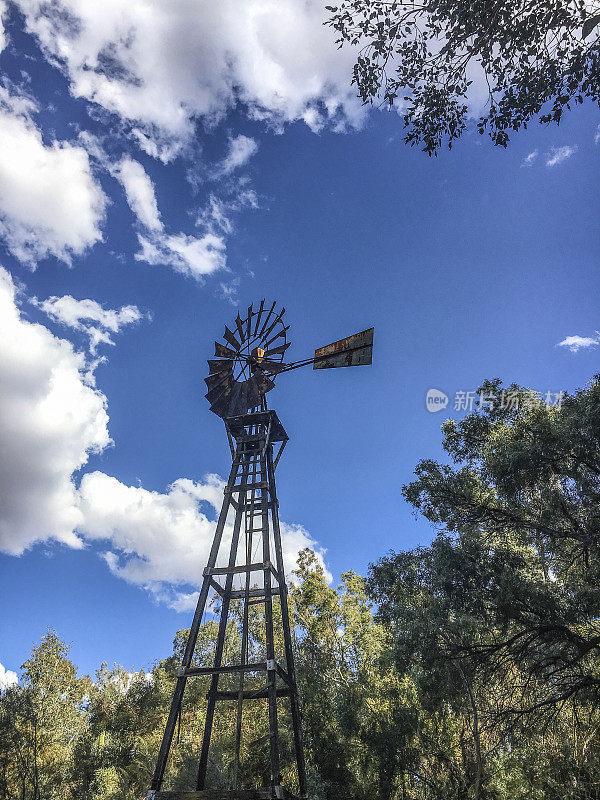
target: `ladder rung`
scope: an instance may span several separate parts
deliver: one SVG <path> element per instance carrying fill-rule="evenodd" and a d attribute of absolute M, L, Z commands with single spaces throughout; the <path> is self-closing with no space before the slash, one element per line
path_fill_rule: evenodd
<path fill-rule="evenodd" d="M 210 569 L 206 568 L 203 573 L 206 575 L 223 575 L 234 574 L 257 571 L 262 571 L 265 569 L 272 569 L 271 563 L 256 562 L 245 565 L 239 565 L 232 567 L 221 567 Z"/>
<path fill-rule="evenodd" d="M 264 588 L 259 589 L 252 589 L 248 591 L 248 596 L 252 598 L 258 598 L 256 597 L 266 598 L 266 594 Z M 235 590 L 230 593 L 230 599 L 243 599 L 246 595 L 245 590 Z M 272 587 L 270 591 L 270 596 L 279 595 L 280 593 L 280 588 Z"/>
<path fill-rule="evenodd" d="M 190 667 L 182 671 L 185 677 L 193 676 L 217 674 L 221 674 L 233 672 L 255 672 L 267 670 L 267 662 L 252 663 L 239 665 L 229 665 L 217 667 Z"/>
<path fill-rule="evenodd" d="M 268 689 L 264 687 L 259 690 L 244 690 L 242 693 L 242 701 L 268 698 Z M 239 693 L 236 691 L 218 691 L 215 696 L 217 700 L 239 700 Z M 286 687 L 282 687 L 276 689 L 276 697 L 289 697 L 291 693 L 290 689 Z"/>

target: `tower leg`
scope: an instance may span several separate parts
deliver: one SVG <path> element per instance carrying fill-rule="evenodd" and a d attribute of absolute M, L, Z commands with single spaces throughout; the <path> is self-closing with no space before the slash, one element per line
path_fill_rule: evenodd
<path fill-rule="evenodd" d="M 263 550 L 263 563 L 264 567 L 263 576 L 265 596 L 265 623 L 267 667 L 270 759 L 271 777 L 271 787 L 281 784 L 279 753 L 277 703 L 277 692 L 276 683 L 277 677 L 274 642 L 272 592 L 272 575 L 270 565 L 269 508 L 269 500 L 272 504 L 272 496 L 269 491 L 270 487 L 267 479 L 267 488 L 261 489 L 261 507 Z M 261 455 L 261 471 L 263 479 L 267 478 L 266 461 L 265 455 Z M 266 445 L 265 450 L 270 449 Z"/>
<path fill-rule="evenodd" d="M 275 481 L 272 448 L 267 448 L 266 471 L 270 495 L 274 545 L 277 570 L 282 579 L 282 584 L 280 588 L 280 600 L 286 662 L 286 669 L 291 683 L 290 706 L 300 794 L 304 799 L 307 793 L 306 772 L 301 726 L 301 719 L 295 672 L 294 658 L 287 595 L 287 588 L 284 577 L 284 568 Z"/>
<path fill-rule="evenodd" d="M 219 679 L 219 672 L 212 673 L 210 688 L 208 694 L 208 701 L 197 780 L 197 789 L 204 789 L 205 785 L 208 757 Z M 229 572 L 226 578 L 225 589 L 221 603 L 221 610 L 218 634 L 214 659 L 214 668 L 221 667 L 228 618 L 231 592 L 233 587 L 233 572 Z M 239 493 L 229 558 L 228 567 L 231 571 L 235 567 L 242 519 L 245 509 L 245 493 Z M 242 483 L 247 484 L 249 468 L 248 460 L 244 460 L 242 464 Z"/>
<path fill-rule="evenodd" d="M 240 456 L 237 452 L 234 457 L 223 504 L 217 523 L 215 534 L 208 561 L 190 631 L 182 661 L 180 672 L 184 672 L 190 666 L 195 648 L 198 634 L 205 608 L 210 586 L 210 572 L 215 565 L 231 501 L 231 488 L 234 484 L 240 461 Z M 163 780 L 173 736 L 182 701 L 187 679 L 185 673 L 178 676 L 176 685 L 151 785 L 151 790 L 160 790 Z"/>

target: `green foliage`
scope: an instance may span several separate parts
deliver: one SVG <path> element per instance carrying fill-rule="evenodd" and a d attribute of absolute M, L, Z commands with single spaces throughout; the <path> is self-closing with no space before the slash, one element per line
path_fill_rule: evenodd
<path fill-rule="evenodd" d="M 600 382 L 596 377 L 588 388 L 566 398 L 561 407 L 547 407 L 543 402 L 522 404 L 521 410 L 490 407 L 466 417 L 462 422 L 448 421 L 444 427 L 444 445 L 454 464 L 450 467 L 427 461 L 417 467 L 417 480 L 404 489 L 406 497 L 432 521 L 459 535 L 457 539 L 441 535 L 427 554 L 434 584 L 444 580 L 446 612 L 470 619 L 485 630 L 480 637 L 462 645 L 466 657 L 489 675 L 518 667 L 520 695 L 510 707 L 519 710 L 553 707 L 574 695 L 597 701 L 600 684 L 600 623 L 598 524 L 600 520 Z M 498 392 L 498 382 L 486 382 L 481 388 L 484 395 Z M 524 398 L 526 390 L 510 387 Z"/>
<path fill-rule="evenodd" d="M 598 694 L 600 686 L 600 599 L 598 595 L 598 517 L 600 510 L 600 380 L 596 377 L 586 389 L 566 398 L 561 407 L 548 407 L 522 388 L 510 386 L 510 396 L 519 395 L 519 405 L 487 404 L 458 423 L 451 420 L 444 424 L 444 446 L 452 462 L 449 466 L 425 460 L 417 466 L 415 481 L 404 488 L 404 496 L 440 530 L 430 547 L 386 556 L 370 569 L 369 588 L 378 605 L 378 618 L 391 631 L 396 669 L 414 676 L 422 706 L 434 721 L 446 717 L 450 727 L 443 733 L 445 760 L 436 756 L 435 782 L 440 785 L 441 765 L 449 765 L 452 751 L 461 753 L 440 788 L 432 789 L 431 797 L 593 797 L 598 778 Z M 500 381 L 486 381 L 480 389 L 482 397 L 501 396 Z M 421 740 L 421 756 L 439 745 L 440 730 Z"/>
<path fill-rule="evenodd" d="M 510 131 L 524 127 L 538 115 L 542 122 L 559 122 L 565 110 L 587 98 L 597 103 L 600 99 L 600 15 L 597 8 L 580 0 L 470 0 L 431 0 L 425 4 L 408 0 L 343 0 L 339 6 L 328 6 L 331 16 L 328 22 L 339 35 L 338 45 L 350 44 L 359 47 L 353 79 L 365 104 L 379 100 L 390 105 L 398 104 L 407 130 L 405 142 L 419 145 L 430 155 L 435 154 L 445 139 L 450 147 L 464 132 L 469 111 L 467 97 L 474 80 L 486 87 L 488 104 L 477 125 L 480 133 L 488 132 L 495 145 L 507 146 Z"/>
<path fill-rule="evenodd" d="M 0 712 L 0 730 L 3 774 L 0 783 L 7 798 L 19 796 L 55 800 L 75 797 L 74 790 L 75 781 L 72 768 L 75 750 L 86 727 L 85 713 L 89 680 L 76 678 L 76 670 L 68 658 L 68 648 L 52 630 L 48 632 L 23 666 L 22 684 L 20 689 L 13 687 L 3 696 Z"/>
<path fill-rule="evenodd" d="M 177 632 L 172 655 L 157 664 L 150 675 L 102 665 L 93 680 L 78 678 L 65 645 L 50 631 L 25 664 L 21 685 L 8 691 L 0 699 L 0 796 L 9 800 L 59 800 L 139 800 L 147 791 L 169 707 L 177 669 L 188 631 Z M 346 798 L 350 790 L 355 798 L 394 798 L 404 742 L 414 740 L 413 682 L 395 672 L 389 659 L 384 663 L 390 635 L 373 618 L 363 579 L 352 572 L 345 574 L 339 592 L 329 587 L 319 562 L 309 550 L 300 555 L 300 582 L 292 591 L 291 605 L 295 621 L 297 667 L 303 708 L 312 799 Z M 189 681 L 180 725 L 177 729 L 166 779 L 166 784 L 182 790 L 194 785 L 206 704 L 207 682 L 202 678 Z M 268 727 L 266 703 L 258 702 L 244 706 L 241 774 L 243 785 L 263 785 L 268 774 L 267 748 L 248 745 L 263 736 Z M 235 704 L 222 703 L 217 706 L 211 752 L 209 780 L 213 787 L 227 787 L 231 782 Z M 287 713 L 281 715 L 283 781 L 293 789 L 295 781 L 291 728 Z M 264 618 L 258 606 L 252 607 L 250 619 L 250 661 L 264 659 Z M 202 625 L 194 660 L 198 666 L 210 663 L 218 629 L 213 620 Z M 233 605 L 234 620 L 228 628 L 224 659 L 239 658 L 240 642 L 235 617 L 241 611 Z"/>
<path fill-rule="evenodd" d="M 298 575 L 301 580 L 292 593 L 298 637 L 298 669 L 299 691 L 304 703 L 304 718 L 308 759 L 315 787 L 320 787 L 314 798 L 346 798 L 350 796 L 358 800 L 376 797 L 386 800 L 395 796 L 398 776 L 414 735 L 415 713 L 411 703 L 412 685 L 410 679 L 395 672 L 386 657 L 389 641 L 388 632 L 373 619 L 363 579 L 351 571 L 342 575 L 342 584 L 337 592 L 328 586 L 322 568 L 312 552 L 307 550 L 300 553 Z"/>

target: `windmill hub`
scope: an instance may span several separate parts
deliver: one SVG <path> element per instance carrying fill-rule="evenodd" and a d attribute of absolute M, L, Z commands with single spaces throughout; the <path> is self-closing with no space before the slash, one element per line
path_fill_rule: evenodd
<path fill-rule="evenodd" d="M 260 364 L 262 362 L 265 355 L 265 350 L 259 347 L 255 347 L 251 352 L 251 361 L 256 364 Z"/>

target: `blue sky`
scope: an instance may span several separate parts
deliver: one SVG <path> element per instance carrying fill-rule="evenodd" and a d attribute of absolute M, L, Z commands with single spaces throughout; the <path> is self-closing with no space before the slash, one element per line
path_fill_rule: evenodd
<path fill-rule="evenodd" d="M 440 424 L 453 410 L 455 392 L 473 391 L 486 376 L 519 382 L 541 392 L 573 391 L 598 371 L 598 169 L 600 112 L 589 103 L 568 114 L 559 128 L 533 124 L 502 151 L 474 132 L 434 160 L 404 145 L 398 114 L 361 109 L 349 84 L 352 54 L 334 50 L 318 4 L 244 2 L 235 25 L 223 5 L 150 2 L 103 7 L 103 17 L 90 2 L 57 3 L 70 13 L 50 16 L 41 2 L 23 0 L 19 6 L 0 4 L 5 26 L 0 103 L 0 329 L 0 444 L 5 457 L 0 479 L 1 664 L 15 672 L 49 625 L 73 645 L 73 658 L 83 672 L 95 670 L 103 660 L 139 669 L 168 654 L 175 631 L 186 626 L 208 545 L 229 453 L 222 423 L 208 411 L 203 380 L 213 344 L 240 309 L 264 297 L 285 304 L 295 360 L 336 339 L 375 325 L 373 367 L 326 371 L 301 370 L 282 376 L 269 398 L 292 438 L 277 471 L 288 564 L 307 542 L 319 549 L 335 582 L 344 570 L 364 571 L 386 551 L 428 543 L 433 531 L 404 503 L 399 492 L 421 457 L 442 457 Z M 424 395 L 434 387 L 451 398 L 442 413 L 428 413 Z"/>

